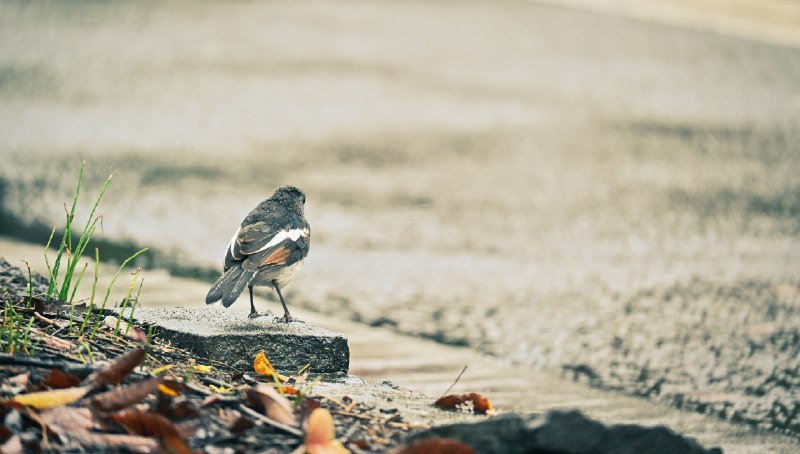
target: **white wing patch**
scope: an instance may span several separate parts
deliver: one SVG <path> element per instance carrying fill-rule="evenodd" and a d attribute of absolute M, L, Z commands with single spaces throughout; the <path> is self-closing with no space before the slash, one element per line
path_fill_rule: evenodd
<path fill-rule="evenodd" d="M 231 256 L 235 258 L 234 255 L 234 244 L 236 243 L 239 232 L 240 234 L 241 228 L 239 228 L 234 234 L 230 241 L 229 247 Z"/>
<path fill-rule="evenodd" d="M 306 237 L 309 233 L 307 229 L 293 229 L 289 230 L 282 230 L 275 234 L 275 236 L 265 245 L 252 253 L 255 254 L 263 251 L 280 243 L 286 239 L 290 239 L 293 241 L 297 241 L 301 237 Z"/>

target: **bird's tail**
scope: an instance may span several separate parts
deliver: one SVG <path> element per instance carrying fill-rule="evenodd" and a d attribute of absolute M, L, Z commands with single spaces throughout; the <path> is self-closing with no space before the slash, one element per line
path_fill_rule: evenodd
<path fill-rule="evenodd" d="M 244 290 L 252 281 L 256 274 L 256 270 L 246 270 L 239 266 L 234 266 L 223 274 L 213 285 L 209 291 L 206 298 L 206 304 L 213 304 L 221 299 L 224 306 L 228 307 L 234 303 Z"/>

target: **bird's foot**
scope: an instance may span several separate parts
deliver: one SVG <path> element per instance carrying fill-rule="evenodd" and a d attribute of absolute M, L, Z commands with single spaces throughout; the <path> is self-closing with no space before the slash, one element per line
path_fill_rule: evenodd
<path fill-rule="evenodd" d="M 265 311 L 260 313 L 258 312 L 251 312 L 248 317 L 248 318 L 253 319 L 260 317 L 271 317 L 275 315 L 270 311 L 268 310 Z"/>
<path fill-rule="evenodd" d="M 302 321 L 296 318 L 292 317 L 289 313 L 285 313 L 282 317 L 276 317 L 274 320 L 275 323 L 285 323 L 298 322 L 302 322 Z"/>

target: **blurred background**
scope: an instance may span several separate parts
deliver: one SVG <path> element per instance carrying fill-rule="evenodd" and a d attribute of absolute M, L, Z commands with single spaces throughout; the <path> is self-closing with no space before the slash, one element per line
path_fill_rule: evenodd
<path fill-rule="evenodd" d="M 218 275 L 227 242 L 244 216 L 277 186 L 290 183 L 305 189 L 314 242 L 304 271 L 287 291 L 290 304 L 471 348 L 526 365 L 556 367 L 587 366 L 603 384 L 659 394 L 669 386 L 728 387 L 746 369 L 741 354 L 799 371 L 800 191 L 800 4 L 792 0 L 669 0 L 429 1 L 385 2 L 350 0 L 339 2 L 93 2 L 3 2 L 0 6 L 0 177 L 3 234 L 44 244 L 53 224 L 63 225 L 64 202 L 70 200 L 82 160 L 86 160 L 87 182 L 78 217 L 82 225 L 94 195 L 111 170 L 115 178 L 101 207 L 104 239 L 124 253 L 140 245 L 154 249 L 141 264 L 211 281 Z"/>

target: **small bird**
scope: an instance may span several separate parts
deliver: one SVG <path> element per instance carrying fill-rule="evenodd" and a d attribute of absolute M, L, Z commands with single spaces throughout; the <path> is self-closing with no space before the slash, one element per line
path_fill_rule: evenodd
<path fill-rule="evenodd" d="M 283 306 L 284 314 L 279 320 L 287 323 L 293 321 L 281 292 L 295 276 L 301 267 L 310 247 L 310 227 L 304 216 L 305 193 L 294 186 L 283 186 L 276 189 L 272 195 L 263 201 L 247 215 L 228 245 L 224 262 L 224 273 L 212 286 L 206 298 L 206 304 L 212 304 L 220 300 L 225 307 L 230 307 L 247 287 L 249 291 L 251 310 L 249 317 L 254 318 L 258 316 L 253 301 L 253 286 L 270 286 L 274 288 Z"/>

